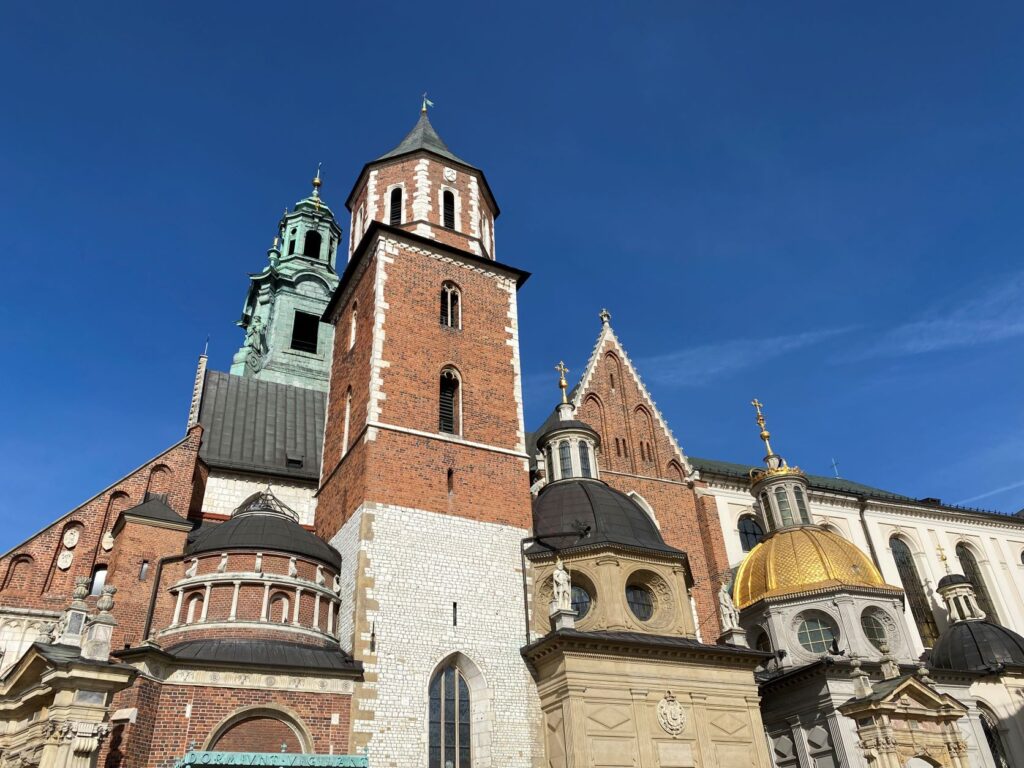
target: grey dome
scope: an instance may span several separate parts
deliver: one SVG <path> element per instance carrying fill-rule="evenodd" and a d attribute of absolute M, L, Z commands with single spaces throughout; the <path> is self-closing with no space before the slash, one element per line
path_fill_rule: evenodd
<path fill-rule="evenodd" d="M 970 584 L 970 580 L 966 576 L 959 574 L 947 574 L 940 579 L 937 585 L 937 589 L 940 590 L 945 587 L 960 584 Z"/>
<path fill-rule="evenodd" d="M 544 543 L 562 551 L 612 544 L 675 555 L 684 555 L 681 551 L 666 544 L 652 518 L 634 501 L 626 495 L 595 479 L 574 478 L 550 483 L 542 489 L 533 504 L 533 523 L 535 535 L 542 538 L 551 534 L 578 531 L 577 535 L 565 535 L 544 539 Z M 531 554 L 539 554 L 549 549 L 539 544 L 534 544 L 529 550 Z"/>
<path fill-rule="evenodd" d="M 988 621 L 958 621 L 943 631 L 931 652 L 928 663 L 931 668 L 964 671 L 987 671 L 998 665 L 1024 666 L 1024 638 L 1011 630 Z"/>
<path fill-rule="evenodd" d="M 536 442 L 539 448 L 543 447 L 553 435 L 567 431 L 587 433 L 597 444 L 600 444 L 600 438 L 597 432 L 589 425 L 584 422 L 575 419 L 571 420 L 562 420 L 556 421 L 535 438 Z"/>
<path fill-rule="evenodd" d="M 318 561 L 339 570 L 341 563 L 341 554 L 317 536 L 304 528 L 297 521 L 297 515 L 268 491 L 254 494 L 244 501 L 228 521 L 214 525 L 203 525 L 189 535 L 185 551 L 187 555 L 236 550 L 252 550 L 284 553 L 302 556 Z"/>

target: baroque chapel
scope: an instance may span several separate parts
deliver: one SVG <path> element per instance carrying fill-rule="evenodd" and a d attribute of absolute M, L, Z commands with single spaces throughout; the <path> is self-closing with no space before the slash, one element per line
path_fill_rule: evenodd
<path fill-rule="evenodd" d="M 245 335 L 227 373 L 211 370 L 200 356 L 182 438 L 0 557 L 0 766 L 52 768 L 186 768 L 203 765 L 470 768 L 827 768 L 1009 768 L 1024 749 L 1024 519 L 909 497 L 839 478 L 816 477 L 790 465 L 773 447 L 761 402 L 753 400 L 763 460 L 752 445 L 736 447 L 747 463 L 700 459 L 683 451 L 604 312 L 585 371 L 571 387 L 562 364 L 551 415 L 532 432 L 524 424 L 518 317 L 520 291 L 531 275 L 495 254 L 498 203 L 483 170 L 453 153 L 432 126 L 425 104 L 413 129 L 391 150 L 364 165 L 346 199 L 348 233 L 324 197 L 318 170 L 310 194 L 285 211 L 261 270 L 251 275 L 239 323 Z"/>

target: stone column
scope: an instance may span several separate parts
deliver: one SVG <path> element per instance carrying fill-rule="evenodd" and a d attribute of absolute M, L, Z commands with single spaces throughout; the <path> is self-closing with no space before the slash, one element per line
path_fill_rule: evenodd
<path fill-rule="evenodd" d="M 237 616 L 237 611 L 240 587 L 241 582 L 237 580 L 233 582 L 233 594 L 231 608 L 229 618 L 230 621 L 235 621 Z"/>
<path fill-rule="evenodd" d="M 303 587 L 297 587 L 295 591 L 295 599 L 294 604 L 292 625 L 299 625 L 299 620 L 301 597 L 303 591 Z"/>
<path fill-rule="evenodd" d="M 207 618 L 211 592 L 211 583 L 207 582 L 205 586 L 204 600 L 200 620 L 200 622 L 205 622 Z"/>
<path fill-rule="evenodd" d="M 700 693 L 691 693 L 689 697 L 692 707 L 692 712 L 695 732 L 697 737 L 695 745 L 699 756 L 699 766 L 715 766 L 717 762 L 712 743 L 708 730 L 708 718 L 706 708 L 707 695 Z"/>
<path fill-rule="evenodd" d="M 266 622 L 268 618 L 268 611 L 270 584 L 268 581 L 265 585 L 264 594 L 262 604 L 260 620 Z"/>
<path fill-rule="evenodd" d="M 183 599 L 183 590 L 177 589 L 177 594 L 175 608 L 173 618 L 171 625 L 172 627 L 178 625 L 180 621 L 180 616 Z"/>
<path fill-rule="evenodd" d="M 313 627 L 318 630 L 320 629 L 320 612 L 321 594 L 316 593 L 314 599 Z"/>

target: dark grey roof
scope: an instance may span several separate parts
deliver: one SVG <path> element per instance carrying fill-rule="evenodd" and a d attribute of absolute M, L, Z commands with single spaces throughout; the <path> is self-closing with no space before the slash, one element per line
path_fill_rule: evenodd
<path fill-rule="evenodd" d="M 584 431 L 592 434 L 594 437 L 599 439 L 599 435 L 590 425 L 578 420 L 557 420 L 556 422 L 539 434 L 532 433 L 529 437 L 534 443 L 538 447 L 544 444 L 551 435 L 565 430 Z"/>
<path fill-rule="evenodd" d="M 970 580 L 965 576 L 960 574 L 947 574 L 940 579 L 937 585 L 937 589 L 941 589 L 947 586 L 959 584 L 971 584 Z"/>
<path fill-rule="evenodd" d="M 917 501 L 916 499 L 841 478 L 812 475 L 808 475 L 808 480 L 811 486 L 818 489 L 848 493 L 856 495 L 869 495 L 873 497 L 904 501 Z M 756 467 L 752 465 L 700 458 L 688 457 L 692 466 L 699 471 L 739 478 L 749 478 L 749 471 Z"/>
<path fill-rule="evenodd" d="M 209 466 L 247 472 L 285 476 L 315 481 L 319 475 L 326 406 L 326 393 L 295 386 L 270 382 L 214 371 L 206 373 L 199 416 L 204 432 L 200 456 Z M 294 463 L 301 459 L 301 467 Z"/>
<path fill-rule="evenodd" d="M 962 671 L 989 671 L 1001 665 L 1024 666 L 1024 638 L 1011 630 L 988 621 L 959 621 L 946 628 L 935 643 L 928 660 L 929 667 L 939 670 L 944 669 Z"/>
<path fill-rule="evenodd" d="M 128 516 L 152 520 L 157 522 L 170 523 L 191 527 L 191 522 L 177 513 L 171 508 L 159 497 L 151 497 L 139 505 L 122 511 L 121 516 L 124 517 Z"/>
<path fill-rule="evenodd" d="M 375 162 L 400 156 L 420 150 L 426 150 L 466 166 L 473 167 L 452 153 L 430 123 L 427 113 L 423 111 L 414 127 L 398 146 L 378 158 Z"/>
<path fill-rule="evenodd" d="M 590 527 L 584 539 L 574 535 L 545 538 L 545 543 L 561 551 L 574 550 L 612 544 L 682 556 L 681 551 L 667 545 L 650 516 L 633 500 L 599 480 L 574 478 L 554 482 L 544 486 L 533 503 L 533 525 L 536 536 L 543 537 L 570 531 L 583 531 L 584 527 Z M 535 543 L 528 551 L 533 555 L 551 550 Z"/>
<path fill-rule="evenodd" d="M 298 668 L 329 672 L 348 672 L 361 670 L 361 665 L 339 648 L 324 648 L 283 641 L 238 639 L 203 639 L 183 642 L 167 648 L 165 652 L 179 660 L 188 661 L 283 668 Z"/>
<path fill-rule="evenodd" d="M 339 569 L 341 561 L 340 553 L 317 536 L 285 516 L 274 514 L 246 514 L 233 517 L 222 523 L 204 523 L 189 534 L 186 555 L 196 555 L 201 553 L 240 550 L 274 551 L 305 556 Z"/>

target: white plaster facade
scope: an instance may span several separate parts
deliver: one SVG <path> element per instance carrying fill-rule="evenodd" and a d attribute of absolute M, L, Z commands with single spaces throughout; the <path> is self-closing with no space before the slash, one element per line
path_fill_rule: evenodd
<path fill-rule="evenodd" d="M 361 506 L 330 542 L 343 554 L 343 590 L 340 621 L 341 645 L 346 648 L 354 631 L 353 656 L 364 661 L 367 681 L 359 685 L 353 716 L 353 734 L 370 733 L 368 756 L 374 766 L 427 765 L 428 684 L 435 671 L 453 657 L 471 683 L 472 761 L 477 768 L 524 768 L 536 764 L 541 717 L 536 689 L 519 651 L 525 641 L 522 569 L 519 551 L 527 530 L 419 510 L 369 503 Z"/>

